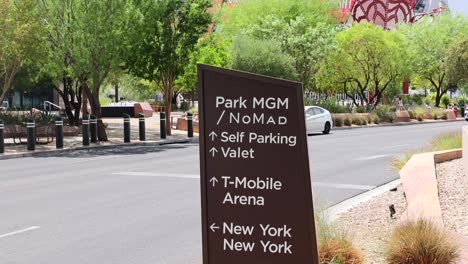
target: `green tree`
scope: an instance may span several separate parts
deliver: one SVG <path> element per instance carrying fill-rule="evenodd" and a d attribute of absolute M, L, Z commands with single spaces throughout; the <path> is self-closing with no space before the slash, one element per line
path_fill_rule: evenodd
<path fill-rule="evenodd" d="M 209 37 L 201 39 L 194 48 L 189 57 L 189 61 L 182 74 L 176 82 L 181 89 L 182 92 L 195 94 L 198 88 L 198 81 L 197 64 L 201 63 L 221 67 L 227 67 L 231 60 L 229 47 L 226 41 L 221 40 L 217 34 L 210 34 Z"/>
<path fill-rule="evenodd" d="M 447 93 L 455 84 L 451 83 L 447 75 L 447 69 L 444 62 L 448 48 L 460 37 L 468 35 L 468 25 L 467 18 L 461 15 L 454 16 L 451 12 L 435 17 L 426 17 L 414 24 L 401 26 L 401 30 L 407 37 L 409 41 L 408 45 L 412 71 L 416 75 L 418 79 L 424 80 L 436 91 L 435 106 L 439 106 L 443 95 Z"/>
<path fill-rule="evenodd" d="M 56 90 L 63 100 L 65 108 L 64 110 L 70 125 L 79 125 L 79 121 L 81 112 L 83 88 L 86 82 L 88 74 L 79 67 L 82 57 L 78 48 L 82 43 L 79 42 L 81 32 L 78 21 L 79 16 L 78 12 L 78 1 L 72 0 L 66 0 L 62 1 L 54 0 L 43 0 L 39 2 L 39 8 L 45 17 L 44 22 L 48 37 L 48 48 L 49 54 L 46 66 L 43 70 L 46 74 L 52 76 L 56 85 Z"/>
<path fill-rule="evenodd" d="M 222 12 L 221 21 L 217 26 L 215 33 L 220 35 L 229 42 L 241 41 L 245 44 L 247 40 L 270 43 L 274 42 L 279 45 L 281 54 L 275 54 L 275 58 L 283 60 L 288 57 L 292 58 L 295 71 L 295 80 L 302 82 L 305 89 L 316 90 L 316 77 L 318 66 L 326 55 L 334 46 L 334 39 L 338 22 L 332 11 L 336 9 L 337 5 L 336 1 L 306 0 L 274 0 L 270 1 L 254 0 L 247 0 L 232 6 L 225 6 Z M 239 39 L 238 35 L 245 35 L 244 40 Z M 242 54 L 242 50 L 236 50 L 238 56 Z M 239 44 L 233 43 L 234 48 Z M 263 63 L 260 59 L 256 63 Z M 266 52 L 265 47 L 262 52 Z M 261 46 L 256 48 L 260 50 Z"/>
<path fill-rule="evenodd" d="M 407 73 L 407 66 L 405 44 L 403 36 L 397 31 L 389 31 L 370 23 L 360 23 L 347 30 L 339 33 L 337 36 L 337 47 L 327 59 L 320 72 L 320 83 L 331 82 L 333 86 L 340 87 L 343 92 L 351 99 L 356 106 L 363 105 L 368 105 L 377 106 L 381 101 L 387 90 L 391 89 L 396 83 L 401 82 Z M 358 94 L 361 100 L 356 100 L 354 94 Z"/>
<path fill-rule="evenodd" d="M 254 25 L 262 25 L 267 17 L 272 16 L 276 17 L 288 22 L 294 20 L 298 17 L 303 17 L 304 23 L 307 27 L 316 25 L 320 23 L 325 23 L 330 24 L 337 23 L 336 17 L 332 14 L 332 10 L 336 9 L 338 1 L 308 0 L 245 0 L 231 7 L 224 5 L 222 13 L 222 20 L 218 25 L 218 31 L 223 37 L 231 40 L 246 29 Z"/>
<path fill-rule="evenodd" d="M 273 39 L 279 42 L 282 52 L 291 56 L 294 60 L 294 67 L 297 73 L 297 80 L 303 83 L 305 89 L 312 90 L 316 90 L 316 75 L 320 65 L 323 60 L 335 46 L 336 25 L 320 22 L 311 26 L 304 15 L 300 15 L 288 21 L 270 14 L 259 24 L 254 25 L 246 31 L 256 39 L 267 40 Z"/>
<path fill-rule="evenodd" d="M 260 40 L 250 38 L 246 36 L 239 36 L 234 40 L 233 55 L 231 68 L 238 70 L 260 74 L 284 79 L 295 80 L 297 79 L 297 74 L 294 67 L 294 59 L 290 56 L 282 52 L 280 45 L 276 40 Z"/>
<path fill-rule="evenodd" d="M 10 0 L 0 0 L 0 102 L 3 102 L 6 95 L 11 89 L 17 75 L 27 64 L 39 64 L 44 57 L 45 53 L 43 51 L 42 43 L 44 43 L 46 35 L 40 22 L 40 14 L 37 9 L 35 0 L 20 0 L 16 1 Z"/>
<path fill-rule="evenodd" d="M 468 36 L 464 36 L 466 37 L 460 39 L 452 44 L 449 48 L 446 54 L 445 61 L 445 65 L 449 82 L 450 83 L 456 84 L 461 86 L 466 83 L 468 84 Z"/>
<path fill-rule="evenodd" d="M 100 141 L 107 141 L 107 137 L 101 117 L 100 93 L 102 85 L 113 68 L 118 68 L 122 63 L 121 55 L 123 48 L 124 40 L 125 24 L 130 4 L 123 0 L 42 0 L 43 10 L 49 15 L 46 21 L 49 31 L 51 58 L 50 67 L 64 87 L 61 93 L 67 108 L 74 104 L 75 112 L 74 118 L 76 123 L 79 116 L 79 108 L 81 104 L 81 94 L 85 95 L 82 102 L 89 100 L 91 111 L 98 119 L 98 136 Z M 74 115 L 67 109 L 67 114 L 69 118 Z M 78 99 L 73 102 L 69 101 L 68 97 Z M 83 113 L 88 112 L 85 107 Z"/>
<path fill-rule="evenodd" d="M 190 52 L 194 47 L 198 41 L 207 31 L 209 26 L 212 21 L 212 17 L 208 10 L 212 4 L 210 0 L 156 0 L 152 1 L 135 1 L 137 8 L 133 11 L 132 26 L 130 30 L 133 34 L 127 45 L 131 52 L 126 60 L 126 65 L 131 73 L 141 78 L 147 79 L 162 84 L 164 99 L 166 106 L 166 131 L 169 136 L 171 133 L 171 106 L 176 79 L 182 74 L 189 57 Z"/>

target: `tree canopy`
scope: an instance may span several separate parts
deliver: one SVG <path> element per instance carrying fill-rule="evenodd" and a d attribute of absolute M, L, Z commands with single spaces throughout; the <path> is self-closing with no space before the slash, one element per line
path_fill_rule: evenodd
<path fill-rule="evenodd" d="M 389 31 L 370 23 L 358 23 L 348 30 L 340 32 L 337 36 L 337 46 L 327 59 L 320 75 L 321 83 L 330 82 L 336 87 L 338 87 L 353 101 L 355 105 L 365 105 L 369 104 L 375 106 L 379 103 L 387 90 L 396 82 L 403 81 L 403 78 L 407 76 L 406 44 L 402 35 L 397 31 Z M 360 100 L 356 100 L 355 94 L 359 94 Z"/>
<path fill-rule="evenodd" d="M 455 84 L 459 86 L 463 86 L 464 84 L 468 84 L 468 36 L 465 36 L 452 44 L 447 51 L 446 56 L 444 61 L 447 73 L 447 77 L 450 83 Z"/>
<path fill-rule="evenodd" d="M 436 91 L 435 105 L 439 106 L 442 96 L 457 84 L 451 83 L 447 75 L 447 68 L 444 62 L 447 50 L 456 40 L 468 35 L 468 21 L 466 17 L 461 15 L 455 15 L 447 13 L 442 15 L 434 17 L 425 17 L 416 23 L 401 26 L 400 29 L 406 36 L 408 40 L 408 50 L 411 68 L 416 78 L 423 80 Z"/>
<path fill-rule="evenodd" d="M 166 121 L 167 134 L 171 134 L 170 116 L 174 85 L 178 77 L 182 75 L 192 50 L 199 40 L 208 30 L 208 26 L 212 21 L 212 17 L 208 10 L 212 4 L 210 0 L 158 0 L 154 1 L 135 1 L 135 9 L 131 18 L 130 35 L 128 39 L 127 46 L 130 51 L 126 59 L 126 66 L 130 72 L 138 77 L 162 83 L 167 115 Z"/>
<path fill-rule="evenodd" d="M 16 1 L 10 0 L 0 0 L 0 104 L 11 89 L 17 75 L 23 68 L 26 65 L 40 62 L 46 55 L 43 48 L 43 44 L 46 37 L 44 28 L 41 24 L 41 15 L 36 6 L 36 0 L 20 0 Z"/>

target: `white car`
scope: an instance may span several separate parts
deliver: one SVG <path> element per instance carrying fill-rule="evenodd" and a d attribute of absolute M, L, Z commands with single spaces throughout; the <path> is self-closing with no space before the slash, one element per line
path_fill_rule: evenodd
<path fill-rule="evenodd" d="M 329 134 L 331 129 L 333 126 L 333 121 L 331 113 L 327 110 L 323 108 L 316 106 L 306 106 L 305 109 L 306 126 L 307 134 L 320 132 L 324 134 Z"/>

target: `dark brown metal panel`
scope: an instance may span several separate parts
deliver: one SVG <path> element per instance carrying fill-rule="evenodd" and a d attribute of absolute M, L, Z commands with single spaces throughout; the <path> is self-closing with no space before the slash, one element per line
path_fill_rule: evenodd
<path fill-rule="evenodd" d="M 205 129 L 204 125 L 205 125 L 204 115 L 200 113 L 204 113 L 204 93 L 203 82 L 204 84 L 203 66 L 198 64 L 198 70 L 199 100 L 199 125 L 200 163 L 201 192 L 202 210 L 202 231 L 203 243 L 202 247 L 203 253 L 203 263 L 209 263 L 208 254 L 209 254 L 208 245 L 208 238 L 207 234 L 208 230 L 207 223 L 207 209 L 205 205 L 207 204 L 206 178 L 206 162 L 205 155 L 206 151 L 205 142 Z"/>
<path fill-rule="evenodd" d="M 318 256 L 315 229 L 306 135 L 302 85 L 298 83 L 199 64 L 200 147 L 203 238 L 203 264 L 313 264 L 318 263 Z"/>

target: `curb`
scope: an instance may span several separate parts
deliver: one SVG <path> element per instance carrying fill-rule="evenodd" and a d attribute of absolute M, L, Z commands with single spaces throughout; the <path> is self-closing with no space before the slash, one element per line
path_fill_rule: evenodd
<path fill-rule="evenodd" d="M 333 127 L 332 131 L 333 130 L 344 130 L 357 129 L 372 128 L 387 127 L 391 127 L 396 126 L 394 127 L 402 126 L 423 125 L 437 124 L 444 123 L 449 123 L 467 121 L 464 119 L 457 119 L 455 120 L 445 120 L 441 121 L 425 122 L 408 122 L 392 123 L 388 123 L 380 125 L 376 125 L 368 126 L 370 125 L 364 126 L 360 126 L 340 127 Z"/>
<path fill-rule="evenodd" d="M 340 214 L 344 213 L 360 204 L 368 201 L 377 196 L 389 191 L 394 188 L 398 187 L 401 183 L 401 179 L 397 179 L 387 183 L 368 191 L 348 199 L 328 208 L 324 211 L 325 217 L 326 215 L 328 221 L 333 222 L 338 218 Z"/>
<path fill-rule="evenodd" d="M 41 156 L 51 154 L 60 154 L 69 153 L 77 151 L 87 151 L 113 149 L 121 147 L 127 147 L 150 146 L 155 146 L 155 147 L 174 144 L 180 144 L 195 143 L 199 140 L 195 138 L 190 139 L 188 138 L 186 139 L 173 139 L 161 141 L 150 141 L 130 143 L 122 143 L 111 145 L 99 145 L 82 147 L 63 149 L 57 149 L 41 151 L 28 152 L 15 154 L 5 155 L 0 155 L 0 161 L 3 160 L 17 159 L 19 158 L 34 157 Z"/>

